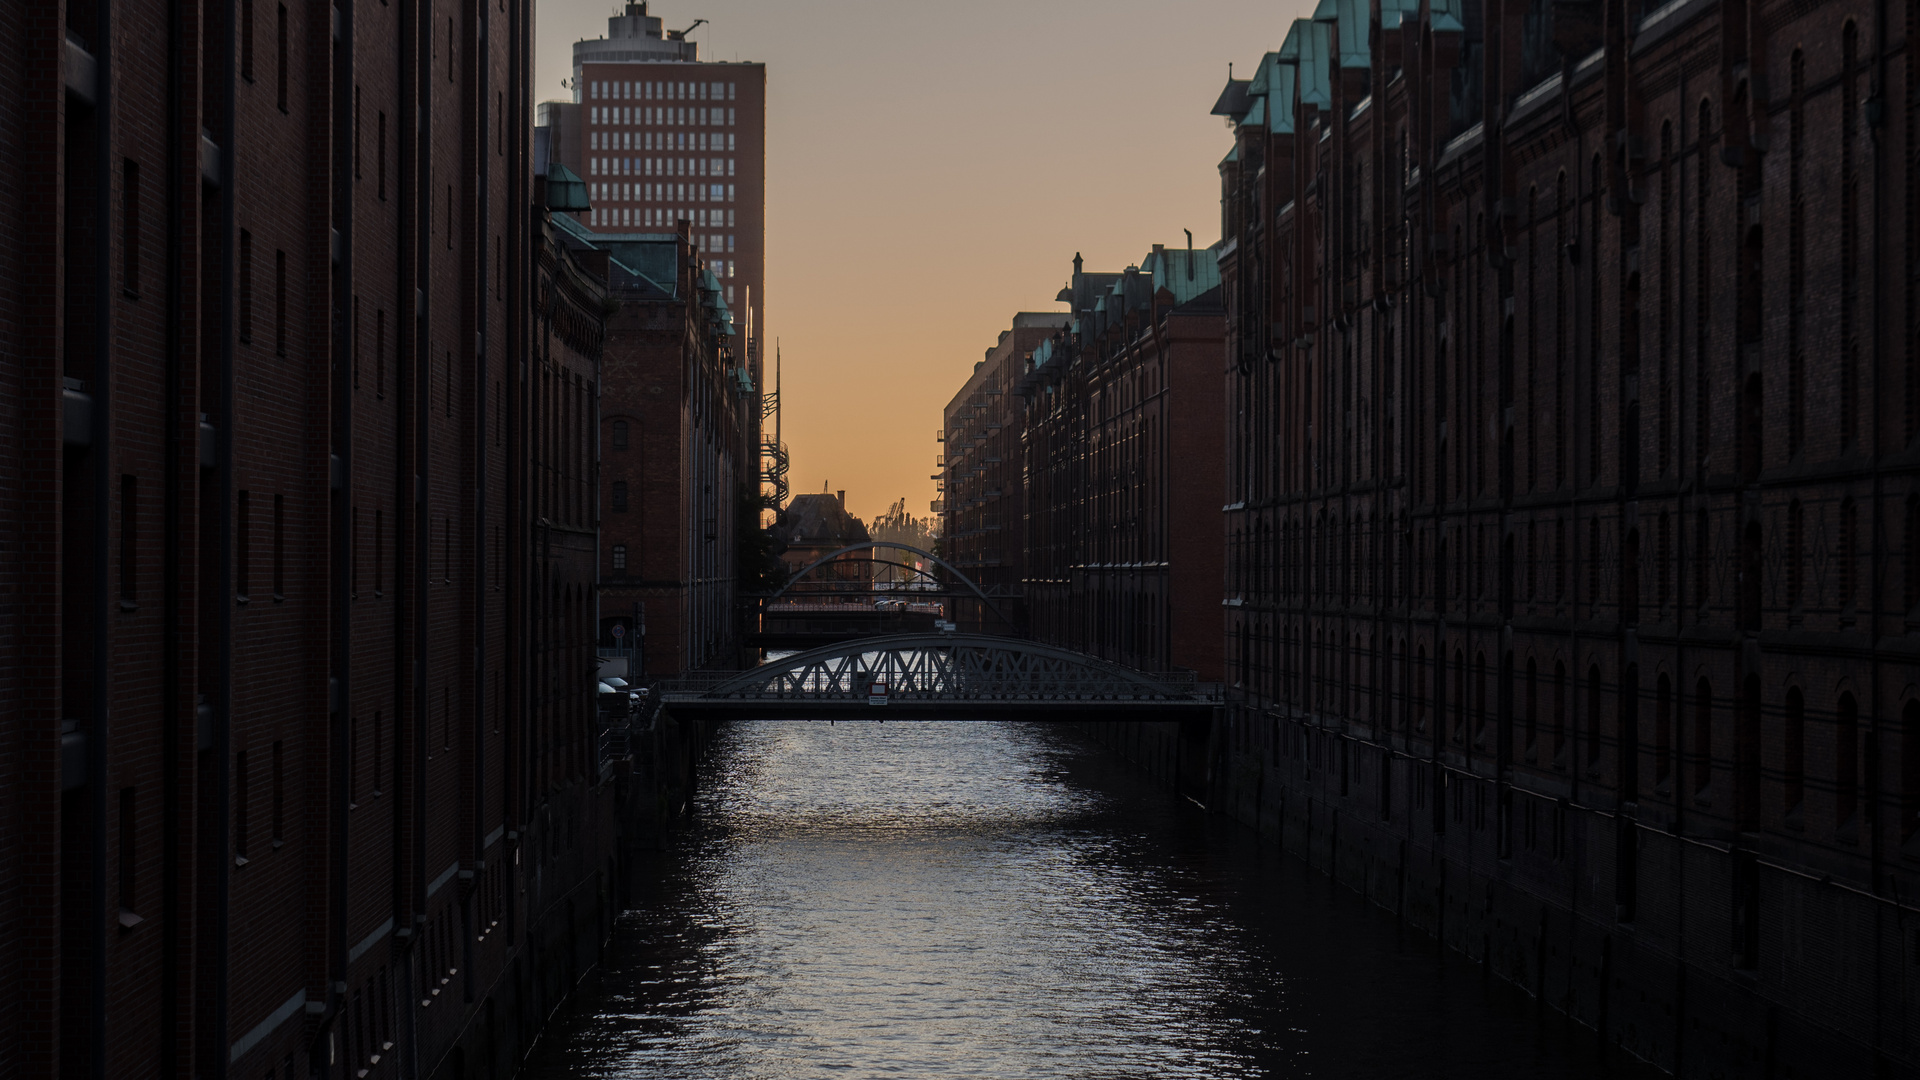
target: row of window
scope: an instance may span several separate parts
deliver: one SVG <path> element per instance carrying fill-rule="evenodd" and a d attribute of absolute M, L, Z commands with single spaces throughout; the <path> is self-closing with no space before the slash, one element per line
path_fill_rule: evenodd
<path fill-rule="evenodd" d="M 707 81 L 594 81 L 589 84 L 589 96 L 593 99 L 654 100 L 734 100 L 737 96 L 737 85 L 731 82 Z"/>
<path fill-rule="evenodd" d="M 689 201 L 685 185 L 615 183 L 596 183 L 591 186 L 593 200 L 597 202 L 670 201 Z M 699 227 L 731 227 L 735 226 L 737 210 L 687 208 L 684 212 L 689 220 Z M 678 220 L 667 216 L 664 221 Z"/>
<path fill-rule="evenodd" d="M 731 134 L 694 132 L 600 132 L 590 132 L 590 148 L 596 150 L 627 150 L 734 151 L 737 145 L 737 137 Z"/>
<path fill-rule="evenodd" d="M 731 176 L 736 174 L 736 161 L 729 158 L 608 158 L 596 157 L 589 160 L 589 175 Z M 730 201 L 734 198 L 734 185 L 722 185 L 715 184 L 708 194 L 698 196 L 703 201 L 724 199 Z"/>
<path fill-rule="evenodd" d="M 594 107 L 589 114 L 593 125 L 648 125 L 681 127 L 690 126 L 734 126 L 736 122 L 736 110 L 729 108 L 662 108 Z"/>

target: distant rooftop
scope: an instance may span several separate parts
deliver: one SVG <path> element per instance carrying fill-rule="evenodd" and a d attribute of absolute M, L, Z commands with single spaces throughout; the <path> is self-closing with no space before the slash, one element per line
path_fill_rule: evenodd
<path fill-rule="evenodd" d="M 576 86 L 576 102 L 582 65 L 586 63 L 633 62 L 698 61 L 698 44 L 683 37 L 688 30 L 664 30 L 663 19 L 649 15 L 647 2 L 627 3 L 623 14 L 609 17 L 607 37 L 577 41 L 573 47 L 573 63 Z"/>

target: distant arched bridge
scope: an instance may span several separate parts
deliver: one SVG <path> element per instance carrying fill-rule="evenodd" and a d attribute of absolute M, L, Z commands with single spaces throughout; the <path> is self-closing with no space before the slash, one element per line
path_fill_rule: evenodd
<path fill-rule="evenodd" d="M 1197 683 L 1192 673 L 1146 673 L 1072 651 L 1013 638 L 943 633 L 886 636 L 845 642 L 781 658 L 744 672 L 704 674 L 667 682 L 660 687 L 662 705 L 671 711 L 766 719 L 841 718 L 884 719 L 890 716 L 968 719 L 1078 719 L 1139 713 L 1188 714 L 1211 709 L 1223 700 L 1218 685 Z M 886 686 L 885 705 L 876 704 L 875 683 Z"/>

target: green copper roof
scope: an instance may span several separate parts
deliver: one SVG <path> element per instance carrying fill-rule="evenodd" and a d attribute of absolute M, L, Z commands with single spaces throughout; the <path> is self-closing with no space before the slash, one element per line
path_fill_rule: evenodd
<path fill-rule="evenodd" d="M 1298 58 L 1299 99 L 1302 104 L 1311 105 L 1323 111 L 1331 109 L 1330 75 L 1331 55 L 1331 28 L 1327 23 L 1301 19 L 1296 19 L 1287 39 L 1296 46 Z"/>
<path fill-rule="evenodd" d="M 1275 134 L 1293 134 L 1295 130 L 1295 111 L 1294 107 L 1297 77 L 1297 65 L 1293 62 L 1280 60 L 1276 55 L 1273 65 L 1273 89 L 1270 95 L 1274 103 L 1268 128 Z"/>
<path fill-rule="evenodd" d="M 1256 128 L 1263 128 L 1267 122 L 1266 95 L 1255 97 L 1253 106 L 1239 123 L 1243 126 L 1250 126 Z"/>
<path fill-rule="evenodd" d="M 1463 32 L 1464 28 L 1460 18 L 1463 7 L 1463 0 L 1430 0 L 1430 26 L 1436 32 L 1448 31 Z"/>
<path fill-rule="evenodd" d="M 1184 304 L 1217 287 L 1220 280 L 1216 248 L 1200 249 L 1166 249 L 1150 254 L 1145 262 L 1145 269 L 1151 272 L 1155 292 L 1164 287 L 1173 293 L 1176 304 Z"/>
<path fill-rule="evenodd" d="M 1371 55 L 1369 45 L 1369 32 L 1371 20 L 1370 0 L 1334 0 L 1338 10 L 1337 33 L 1339 40 L 1339 61 L 1342 68 L 1371 68 Z"/>

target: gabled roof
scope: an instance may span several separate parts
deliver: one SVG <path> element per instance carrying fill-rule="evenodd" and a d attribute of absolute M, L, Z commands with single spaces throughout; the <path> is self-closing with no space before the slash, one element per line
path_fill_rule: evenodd
<path fill-rule="evenodd" d="M 1217 246 L 1199 249 L 1166 248 L 1148 255 L 1143 268 L 1152 274 L 1152 284 L 1155 291 L 1164 288 L 1173 293 L 1177 305 L 1183 305 L 1212 290 L 1220 284 Z"/>
<path fill-rule="evenodd" d="M 1250 105 L 1248 87 L 1251 80 L 1229 79 L 1212 109 L 1211 114 L 1220 116 L 1237 117 L 1244 114 Z"/>

